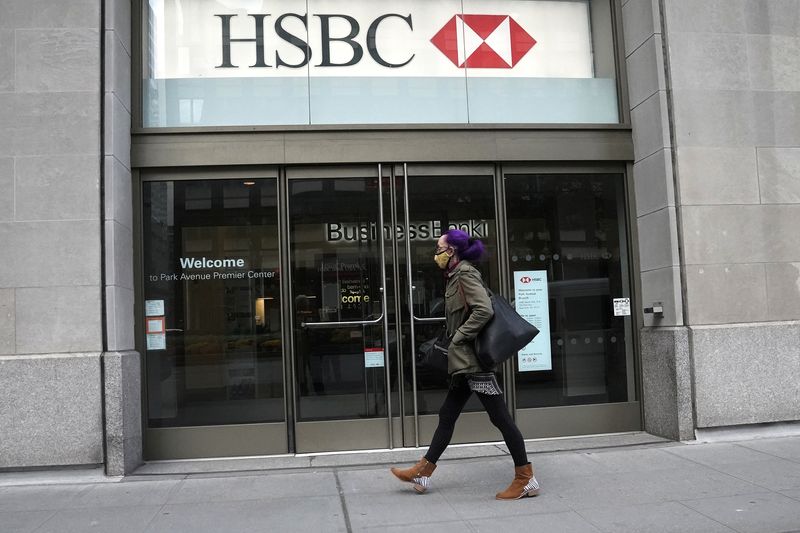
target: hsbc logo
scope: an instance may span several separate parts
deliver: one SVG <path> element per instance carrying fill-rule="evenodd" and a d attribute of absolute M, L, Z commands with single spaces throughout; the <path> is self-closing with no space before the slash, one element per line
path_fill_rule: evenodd
<path fill-rule="evenodd" d="M 531 277 L 525 276 L 524 276 L 520 278 L 520 282 L 524 284 L 528 284 L 532 282 L 533 281 Z"/>
<path fill-rule="evenodd" d="M 488 15 L 465 14 L 453 16 L 430 41 L 455 65 L 460 68 L 512 68 L 532 49 L 536 42 L 513 18 L 507 15 Z"/>
<path fill-rule="evenodd" d="M 350 67 L 366 61 L 387 69 L 399 69 L 412 63 L 422 49 L 407 49 L 407 43 L 415 31 L 412 13 L 386 13 L 364 20 L 342 13 L 314 14 L 301 13 L 263 14 L 251 13 L 247 15 L 253 23 L 250 35 L 233 31 L 232 24 L 240 15 L 214 13 L 221 37 L 221 60 L 214 69 L 261 69 L 270 68 L 301 69 L 310 64 L 315 67 L 330 68 Z M 432 36 L 426 40 L 459 69 L 512 69 L 535 46 L 536 40 L 510 15 L 456 14 Z M 232 56 L 233 47 L 255 47 L 255 61 L 251 64 L 242 64 Z M 293 60 L 287 59 L 280 51 L 288 46 L 301 56 Z M 387 26 L 390 37 L 384 37 Z M 338 50 L 336 57 L 333 51 L 334 46 Z"/>

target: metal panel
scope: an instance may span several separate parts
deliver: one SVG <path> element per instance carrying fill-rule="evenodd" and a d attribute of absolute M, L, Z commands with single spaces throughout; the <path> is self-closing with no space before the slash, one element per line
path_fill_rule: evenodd
<path fill-rule="evenodd" d="M 634 223 L 636 219 L 635 188 L 633 170 L 633 163 L 629 162 L 626 166 L 625 179 L 625 191 L 628 228 L 628 268 L 631 278 L 630 286 L 632 307 L 631 319 L 632 323 L 632 343 L 633 351 L 632 358 L 633 366 L 631 370 L 634 376 L 635 399 L 643 399 L 642 389 L 640 336 L 643 325 L 643 315 L 639 309 L 642 298 L 641 275 L 638 237 L 638 225 Z M 641 418 L 643 428 L 644 420 L 644 414 L 642 409 Z"/>
<path fill-rule="evenodd" d="M 459 416 L 451 442 L 453 444 L 484 442 L 494 442 L 503 440 L 502 434 L 490 422 L 488 415 L 485 411 L 463 413 Z M 419 417 L 419 425 L 420 429 L 419 440 L 420 445 L 429 445 L 432 439 L 433 435 L 438 423 L 438 415 L 423 415 Z"/>
<path fill-rule="evenodd" d="M 620 112 L 621 124 L 631 126 L 630 103 L 628 89 L 627 65 L 626 61 L 624 39 L 624 34 L 622 26 L 622 0 L 613 0 L 611 3 L 615 61 L 617 72 L 617 77 L 618 104 Z"/>
<path fill-rule="evenodd" d="M 146 354 L 144 340 L 144 292 L 143 274 L 144 270 L 143 249 L 143 200 L 141 174 L 139 170 L 133 169 L 132 174 L 132 185 L 133 207 L 132 211 L 133 237 L 133 246 L 134 304 L 134 348 L 141 355 L 140 360 L 140 415 L 143 449 L 146 449 L 148 442 L 147 426 L 149 418 L 147 395 L 147 389 Z"/>
<path fill-rule="evenodd" d="M 287 453 L 286 436 L 286 423 L 257 424 L 147 429 L 146 434 L 144 455 L 146 460 L 182 459 L 283 454 Z"/>
<path fill-rule="evenodd" d="M 532 135 L 533 132 L 512 132 L 500 131 L 496 132 L 497 154 L 496 161 L 530 161 L 534 160 L 545 161 L 604 161 L 613 160 L 620 161 L 633 160 L 632 141 L 628 142 L 630 138 L 630 130 L 609 130 L 601 132 L 579 131 L 552 131 L 540 136 Z M 626 131 L 629 139 L 624 139 Z"/>
<path fill-rule="evenodd" d="M 295 371 L 295 359 L 294 318 L 287 304 L 291 296 L 291 267 L 289 250 L 288 191 L 286 179 L 277 179 L 278 200 L 279 248 L 279 255 L 282 275 L 280 281 L 281 312 L 283 343 L 283 368 L 284 390 L 285 420 L 294 421 L 296 410 L 296 400 L 294 379 Z M 294 424 L 287 424 L 287 432 L 285 437 L 288 452 L 294 452 L 295 433 Z"/>
<path fill-rule="evenodd" d="M 390 366 L 388 310 L 387 303 L 389 293 L 387 289 L 386 281 L 387 277 L 386 262 L 386 254 L 385 233 L 383 229 L 385 225 L 384 209 L 383 176 L 382 165 L 378 163 L 378 201 L 379 207 L 378 211 L 379 215 L 378 225 L 380 229 L 378 237 L 378 244 L 380 248 L 380 267 L 382 280 L 381 294 L 381 308 L 383 320 L 383 338 L 382 343 L 384 354 L 385 391 L 387 411 L 387 423 L 389 447 L 392 448 L 394 443 L 393 435 L 394 435 L 392 420 Z"/>
<path fill-rule="evenodd" d="M 496 164 L 494 170 L 495 203 L 497 242 L 497 254 L 499 281 L 498 291 L 511 301 L 511 282 L 509 274 L 507 235 L 507 224 L 505 178 L 502 165 Z M 501 364 L 503 384 L 505 391 L 505 402 L 513 417 L 516 400 L 516 386 L 514 376 L 513 357 Z"/>
<path fill-rule="evenodd" d="M 146 171 L 141 174 L 141 181 L 171 181 L 194 180 L 227 179 L 278 179 L 278 168 L 261 167 L 239 167 L 195 168 L 155 169 Z"/>
<path fill-rule="evenodd" d="M 408 176 L 413 177 L 436 177 L 440 176 L 445 177 L 470 176 L 479 175 L 494 175 L 494 164 L 443 164 L 408 164 L 406 167 Z"/>
<path fill-rule="evenodd" d="M 639 402 L 618 403 L 526 409 L 516 411 L 516 421 L 525 439 L 538 438 L 546 438 L 620 432 L 641 430 L 641 407 Z"/>
<path fill-rule="evenodd" d="M 616 66 L 616 56 L 614 47 L 604 46 L 609 42 L 613 42 L 612 4 L 614 0 L 592 0 L 589 5 L 591 22 L 591 32 L 593 43 L 593 53 L 595 76 L 599 78 L 616 78 L 617 73 Z"/>
<path fill-rule="evenodd" d="M 352 420 L 338 420 L 303 422 L 296 423 L 297 453 L 306 453 L 374 449 L 387 449 L 387 418 L 374 418 L 376 419 Z M 394 419 L 393 432 L 396 436 L 400 434 L 400 419 Z"/>
<path fill-rule="evenodd" d="M 525 174 L 587 174 L 610 173 L 622 174 L 625 170 L 624 164 L 612 162 L 602 163 L 584 163 L 566 162 L 557 164 L 551 163 L 509 163 L 502 165 L 502 171 L 503 177 Z"/>
<path fill-rule="evenodd" d="M 288 132 L 174 134 L 135 135 L 132 142 L 132 166 L 137 167 L 187 167 L 229 165 L 260 165 L 354 163 L 373 163 L 377 161 L 438 162 L 455 161 L 469 162 L 520 161 L 633 161 L 633 147 L 630 128 L 618 126 L 606 129 L 546 130 L 478 130 L 398 131 Z"/>
<path fill-rule="evenodd" d="M 285 169 L 286 178 L 290 180 L 295 179 L 321 179 L 344 178 L 378 178 L 377 164 L 369 165 L 333 166 L 326 167 L 310 166 L 292 166 Z"/>

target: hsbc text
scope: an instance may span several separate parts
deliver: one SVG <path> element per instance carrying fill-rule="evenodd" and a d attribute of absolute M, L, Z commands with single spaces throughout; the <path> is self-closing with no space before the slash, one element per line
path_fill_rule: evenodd
<path fill-rule="evenodd" d="M 215 68 L 240 68 L 231 61 L 231 43 L 254 43 L 256 50 L 256 62 L 249 68 L 278 68 L 283 67 L 295 69 L 304 67 L 312 60 L 312 50 L 303 38 L 288 31 L 284 24 L 287 19 L 295 19 L 301 21 L 308 30 L 308 14 L 286 13 L 275 18 L 274 27 L 277 37 L 295 47 L 303 53 L 303 58 L 300 62 L 288 63 L 276 49 L 273 65 L 267 62 L 265 35 L 264 27 L 271 14 L 248 14 L 254 21 L 255 37 L 231 37 L 231 19 L 238 15 L 232 14 L 214 14 L 221 20 L 222 44 L 222 63 Z M 355 18 L 344 14 L 319 14 L 314 16 L 320 19 L 321 60 L 317 67 L 345 67 L 357 64 L 364 58 L 364 46 L 358 42 L 362 27 Z M 388 13 L 378 17 L 369 24 L 366 33 L 366 49 L 372 60 L 379 65 L 388 68 L 400 68 L 410 63 L 415 58 L 414 53 L 402 63 L 393 63 L 386 60 L 381 54 L 377 44 L 377 37 L 382 23 L 388 19 L 400 19 L 408 25 L 410 31 L 413 27 L 411 14 L 405 16 L 400 14 Z M 339 62 L 331 62 L 331 42 L 340 42 L 348 44 L 353 53 L 347 61 Z M 346 35 L 331 36 L 331 23 L 332 19 L 340 19 L 350 28 Z"/>

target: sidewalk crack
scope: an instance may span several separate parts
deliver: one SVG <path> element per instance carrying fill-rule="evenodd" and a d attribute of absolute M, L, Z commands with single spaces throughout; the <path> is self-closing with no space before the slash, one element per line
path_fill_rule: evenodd
<path fill-rule="evenodd" d="M 333 472 L 336 482 L 337 489 L 339 494 L 340 502 L 343 514 L 343 516 L 347 533 L 352 533 L 352 526 L 350 521 L 349 512 L 347 506 L 343 489 L 340 480 L 338 473 L 338 470 L 334 470 Z"/>

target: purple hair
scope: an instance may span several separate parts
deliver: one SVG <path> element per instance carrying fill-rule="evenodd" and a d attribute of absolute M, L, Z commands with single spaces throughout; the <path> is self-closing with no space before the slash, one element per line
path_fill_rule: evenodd
<path fill-rule="evenodd" d="M 455 249 L 460 259 L 476 262 L 482 259 L 485 254 L 485 247 L 481 240 L 477 238 L 471 237 L 465 231 L 457 229 L 451 229 L 444 233 L 447 244 Z"/>

